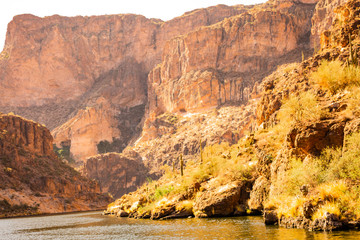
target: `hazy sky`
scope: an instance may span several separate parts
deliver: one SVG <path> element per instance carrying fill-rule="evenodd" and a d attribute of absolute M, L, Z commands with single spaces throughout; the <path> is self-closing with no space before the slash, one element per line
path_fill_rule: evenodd
<path fill-rule="evenodd" d="M 44 0 L 3 0 L 7 3 L 3 3 L 0 9 L 0 49 L 2 49 L 5 40 L 7 25 L 15 15 L 30 13 L 42 17 L 57 14 L 64 16 L 75 16 L 80 15 L 85 16 L 111 14 L 130 13 L 140 14 L 150 18 L 159 18 L 165 21 L 181 15 L 185 12 L 198 8 L 202 8 L 219 4 L 233 5 L 242 4 L 252 4 L 265 2 L 267 0 L 175 0 L 177 1 L 169 0 L 64 0 L 60 1 Z"/>

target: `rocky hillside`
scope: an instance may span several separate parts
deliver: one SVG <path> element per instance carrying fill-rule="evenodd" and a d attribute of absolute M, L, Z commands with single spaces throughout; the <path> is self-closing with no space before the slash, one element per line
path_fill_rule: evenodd
<path fill-rule="evenodd" d="M 0 217 L 7 217 L 21 215 L 25 215 L 92 210 L 104 208 L 110 199 L 107 195 L 101 194 L 101 189 L 97 182 L 86 179 L 73 169 L 58 159 L 53 150 L 53 139 L 48 129 L 38 123 L 24 119 L 18 116 L 11 114 L 0 114 Z"/>
<path fill-rule="evenodd" d="M 360 69 L 358 55 L 360 50 L 359 19 L 360 1 L 351 0 L 337 7 L 328 1 L 320 2 L 318 8 L 326 6 L 335 10 L 331 27 L 321 34 L 321 49 L 311 57 L 301 62 L 283 65 L 264 79 L 256 89 L 258 100 L 250 101 L 244 109 L 248 107 L 254 110 L 256 125 L 251 132 L 234 144 L 229 143 L 209 144 L 204 148 L 200 145 L 196 145 L 199 155 L 186 159 L 180 154 L 179 164 L 175 166 L 168 162 L 168 167 L 164 167 L 164 175 L 159 181 L 147 183 L 134 193 L 124 196 L 108 206 L 108 213 L 138 218 L 164 219 L 193 216 L 199 217 L 232 216 L 259 213 L 264 213 L 265 224 L 278 224 L 282 226 L 304 228 L 312 230 L 339 230 L 359 227 L 360 217 L 358 184 L 360 179 L 359 153 L 360 133 L 359 89 Z M 166 119 L 173 124 L 172 134 L 177 137 L 178 125 L 176 118 L 164 116 L 156 119 L 157 124 Z M 199 130 L 197 121 L 188 125 Z M 219 112 L 226 110 L 222 107 Z"/>

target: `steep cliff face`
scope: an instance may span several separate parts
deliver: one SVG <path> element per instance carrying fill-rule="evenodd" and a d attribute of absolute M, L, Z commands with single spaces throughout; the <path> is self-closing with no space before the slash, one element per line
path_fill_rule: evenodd
<path fill-rule="evenodd" d="M 188 32 L 200 26 L 212 24 L 227 17 L 243 12 L 245 7 L 230 7 L 219 5 L 219 6 L 191 12 L 183 16 L 165 23 L 159 20 L 149 19 L 136 15 L 120 15 L 89 17 L 75 17 L 71 18 L 56 16 L 41 18 L 30 15 L 22 15 L 14 17 L 13 21 L 9 23 L 7 36 L 1 64 L 1 90 L 5 90 L 1 98 L 2 106 L 22 107 L 41 106 L 53 102 L 60 103 L 64 101 L 75 100 L 93 88 L 97 81 L 100 81 L 107 77 L 114 81 L 116 86 L 126 87 L 127 91 L 122 91 L 123 96 L 122 106 L 134 106 L 145 100 L 146 90 L 144 86 L 145 77 L 148 72 L 160 59 L 164 42 L 174 36 Z M 123 71 L 132 66 L 137 67 L 135 76 L 130 73 L 108 75 L 117 71 Z M 33 89 L 41 89 L 38 94 L 34 94 Z"/>
<path fill-rule="evenodd" d="M 313 47 L 319 48 L 320 46 L 320 38 L 322 33 L 330 28 L 333 23 L 334 20 L 336 15 L 335 11 L 337 7 L 344 4 L 348 0 L 320 0 L 316 6 L 312 20 L 311 39 L 311 43 Z"/>
<path fill-rule="evenodd" d="M 63 127 L 56 130 L 56 136 L 63 136 L 55 140 L 58 146 L 70 132 L 80 132 L 89 139 L 94 139 L 90 145 L 86 142 L 81 143 L 82 148 L 72 153 L 82 159 L 96 153 L 95 149 L 98 140 L 110 141 L 111 137 L 123 138 L 125 128 L 129 128 L 129 124 L 125 125 L 119 124 L 114 128 L 109 128 L 104 138 L 93 135 L 97 131 L 89 130 L 89 125 L 71 124 L 76 121 L 85 123 L 89 120 L 83 112 L 88 107 L 101 108 L 107 112 L 107 118 L 109 122 L 116 122 L 119 118 L 123 118 L 122 113 L 127 113 L 130 108 L 135 108 L 132 115 L 138 114 L 135 121 L 131 121 L 130 128 L 135 129 L 145 111 L 137 110 L 147 104 L 147 86 L 146 81 L 148 72 L 160 61 L 163 48 L 165 42 L 175 36 L 187 33 L 201 26 L 210 25 L 229 17 L 243 12 L 250 7 L 238 6 L 230 7 L 223 5 L 219 5 L 205 9 L 194 10 L 167 22 L 130 14 L 126 15 L 101 16 L 93 17 L 75 17 L 71 18 L 56 16 L 41 18 L 30 15 L 17 16 L 9 23 L 6 44 L 2 54 L 0 72 L 1 110 L 5 112 L 12 111 L 45 124 L 51 129 L 58 127 L 69 120 Z M 93 129 L 101 127 L 99 119 L 92 122 Z M 75 143 L 80 139 L 71 134 L 75 138 L 69 137 L 68 141 Z M 100 106 L 104 99 L 110 104 L 105 107 Z M 97 116 L 102 116 L 102 112 L 97 112 Z M 126 146 L 128 139 L 122 143 Z M 72 127 L 66 130 L 65 126 Z M 130 135 L 135 135 L 133 130 Z"/>
<path fill-rule="evenodd" d="M 309 41 L 311 24 L 310 20 L 315 6 L 313 3 L 305 4 L 294 1 L 284 1 L 286 5 L 275 2 L 269 2 L 240 15 L 235 16 L 213 25 L 201 28 L 186 35 L 177 37 L 167 42 L 164 49 L 162 62 L 150 72 L 148 80 L 149 103 L 148 116 L 149 121 L 159 114 L 166 112 L 196 112 L 219 106 L 228 103 L 245 103 L 250 97 L 254 84 L 275 69 L 277 65 L 287 62 L 298 60 L 301 56 L 301 52 L 306 55 L 310 48 Z"/>
<path fill-rule="evenodd" d="M 59 146 L 63 143 L 70 140 L 70 151 L 74 159 L 85 159 L 85 157 L 95 155 L 98 153 L 97 145 L 101 141 L 113 142 L 113 139 L 121 137 L 120 131 L 118 128 L 118 123 L 115 118 L 115 114 L 112 110 L 107 102 L 103 102 L 97 106 L 84 109 L 79 111 L 76 116 L 69 121 L 52 131 L 54 137 Z"/>
<path fill-rule="evenodd" d="M 101 189 L 97 182 L 91 181 L 86 179 L 73 169 L 65 164 L 57 158 L 53 151 L 52 142 L 53 139 L 48 129 L 35 122 L 24 119 L 18 116 L 0 114 L 0 195 L 1 199 L 0 217 L 45 213 L 53 213 L 99 209 L 103 208 L 108 202 L 111 199 L 105 195 L 101 194 Z"/>

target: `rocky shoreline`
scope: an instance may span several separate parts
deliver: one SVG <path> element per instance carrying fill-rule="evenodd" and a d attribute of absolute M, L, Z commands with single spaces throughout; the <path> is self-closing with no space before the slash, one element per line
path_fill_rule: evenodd
<path fill-rule="evenodd" d="M 333 231 L 354 230 L 358 230 L 360 227 L 360 221 L 352 221 L 348 219 L 339 219 L 339 217 L 330 213 L 325 213 L 324 218 L 312 220 L 304 217 L 287 217 L 283 216 L 279 219 L 275 210 L 265 210 L 263 213 L 259 211 L 249 212 L 251 211 L 239 211 L 237 210 L 229 215 L 214 215 L 210 217 L 227 217 L 250 216 L 263 216 L 265 226 L 266 225 L 277 225 L 286 228 L 293 228 L 304 229 L 310 231 Z M 123 209 L 117 208 L 110 210 L 104 210 L 103 215 L 111 215 L 122 218 L 125 217 L 137 219 L 166 220 L 172 219 L 189 218 L 195 217 L 194 212 L 185 209 L 177 210 L 173 205 L 160 210 L 153 214 L 145 213 L 131 212 L 130 214 Z M 203 215 L 197 215 L 198 218 L 206 218 L 209 216 Z"/>
<path fill-rule="evenodd" d="M 354 221 L 347 219 L 340 219 L 337 215 L 326 212 L 323 217 L 324 218 L 312 220 L 308 218 L 302 217 L 287 217 L 283 216 L 279 219 L 275 210 L 265 210 L 264 213 L 264 221 L 266 225 L 279 225 L 280 227 L 305 229 L 311 231 L 335 231 L 344 230 L 359 229 L 360 225 L 360 221 Z"/>

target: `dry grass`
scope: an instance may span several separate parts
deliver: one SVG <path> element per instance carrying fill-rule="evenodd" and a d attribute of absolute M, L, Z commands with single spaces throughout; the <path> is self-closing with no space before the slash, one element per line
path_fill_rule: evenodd
<path fill-rule="evenodd" d="M 187 200 L 183 201 L 177 204 L 176 209 L 178 211 L 184 211 L 191 212 L 193 208 L 194 202 L 192 201 Z"/>
<path fill-rule="evenodd" d="M 319 67 L 317 71 L 316 71 L 311 74 L 311 78 L 314 82 L 318 84 L 323 88 L 329 90 L 333 94 L 348 87 L 355 86 L 360 86 L 360 68 L 354 65 L 346 66 L 342 62 L 337 60 L 338 61 L 323 61 Z"/>
<path fill-rule="evenodd" d="M 319 120 L 324 113 L 316 97 L 313 93 L 309 92 L 304 92 L 297 96 L 292 96 L 283 102 L 283 104 L 277 116 L 279 120 L 281 125 L 284 127 L 291 125 L 295 123 L 310 122 Z"/>
<path fill-rule="evenodd" d="M 317 187 L 317 191 L 319 192 L 319 196 L 326 201 L 336 201 L 340 199 L 345 193 L 348 189 L 347 185 L 346 185 L 345 181 L 341 180 L 340 181 L 329 183 L 322 184 Z"/>
<path fill-rule="evenodd" d="M 302 216 L 303 214 L 303 205 L 306 200 L 307 202 L 307 199 L 302 197 L 296 197 L 284 195 L 278 195 L 280 196 L 273 197 L 269 199 L 265 205 L 265 209 L 276 209 L 279 219 L 283 216 L 288 217 L 295 217 Z"/>
<path fill-rule="evenodd" d="M 312 218 L 313 220 L 318 219 L 325 218 L 327 213 L 334 214 L 339 217 L 340 217 L 341 213 L 340 209 L 337 203 L 335 202 L 327 202 L 326 204 L 322 206 L 313 214 Z"/>

